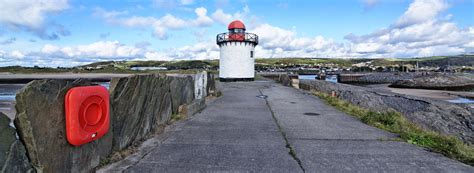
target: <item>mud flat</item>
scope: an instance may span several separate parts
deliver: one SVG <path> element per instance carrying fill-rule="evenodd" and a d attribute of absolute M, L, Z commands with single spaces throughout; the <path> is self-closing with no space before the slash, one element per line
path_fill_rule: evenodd
<path fill-rule="evenodd" d="M 460 91 L 435 90 L 424 89 L 402 88 L 397 88 L 389 87 L 390 84 L 375 84 L 371 85 L 365 85 L 364 87 L 377 89 L 391 92 L 393 93 L 402 94 L 420 97 L 428 98 L 438 100 L 443 100 L 447 101 L 450 100 L 459 99 L 460 97 L 474 99 L 474 92 Z"/>
<path fill-rule="evenodd" d="M 392 83 L 389 87 L 402 88 L 406 88 L 427 89 L 450 90 L 463 91 L 470 91 L 474 89 L 474 78 L 463 75 L 457 74 L 436 74 L 434 75 L 420 77 L 416 77 L 412 79 L 399 80 Z"/>

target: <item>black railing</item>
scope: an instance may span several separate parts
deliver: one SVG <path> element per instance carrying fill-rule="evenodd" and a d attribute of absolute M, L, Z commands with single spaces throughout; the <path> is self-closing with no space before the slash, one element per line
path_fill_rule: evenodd
<path fill-rule="evenodd" d="M 232 33 L 226 32 L 228 33 L 222 33 L 217 35 L 216 40 L 217 44 L 219 45 L 223 43 L 230 42 L 247 42 L 252 43 L 256 45 L 258 44 L 258 37 L 256 34 L 250 33 Z"/>

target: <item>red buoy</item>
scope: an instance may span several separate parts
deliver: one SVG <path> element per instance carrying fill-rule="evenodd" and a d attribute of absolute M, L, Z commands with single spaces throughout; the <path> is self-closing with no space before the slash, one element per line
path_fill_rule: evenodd
<path fill-rule="evenodd" d="M 106 88 L 102 86 L 85 86 L 81 87 L 75 87 L 70 89 L 67 93 L 65 97 L 66 136 L 69 143 L 75 146 L 79 146 L 100 138 L 107 133 L 110 125 L 109 108 L 110 110 L 109 101 L 109 94 Z"/>

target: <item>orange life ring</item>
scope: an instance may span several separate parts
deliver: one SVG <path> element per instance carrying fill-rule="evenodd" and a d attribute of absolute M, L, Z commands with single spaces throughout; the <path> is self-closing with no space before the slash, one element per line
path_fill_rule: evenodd
<path fill-rule="evenodd" d="M 102 86 L 85 86 L 81 87 L 76 87 L 69 89 L 65 97 L 65 107 L 66 129 L 66 135 L 69 143 L 75 146 L 79 146 L 100 138 L 106 134 L 110 125 L 110 119 L 109 112 L 110 108 L 109 103 L 109 94 L 106 88 Z"/>

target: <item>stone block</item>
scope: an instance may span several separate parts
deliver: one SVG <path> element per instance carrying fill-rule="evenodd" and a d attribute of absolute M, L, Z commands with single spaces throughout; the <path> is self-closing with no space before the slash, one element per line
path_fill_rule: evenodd
<path fill-rule="evenodd" d="M 90 81 L 80 80 L 73 81 L 61 80 L 51 80 L 40 80 L 32 81 L 19 91 L 16 97 L 16 108 L 17 114 L 14 121 L 18 131 L 21 141 L 23 141 L 29 158 L 32 165 L 37 172 L 91 172 L 100 163 L 100 159 L 106 157 L 110 152 L 112 141 L 112 132 L 110 131 L 103 137 L 90 143 L 77 147 L 70 145 L 67 141 L 65 127 L 65 123 L 64 100 L 66 92 L 71 88 L 77 86 L 85 86 L 90 85 Z"/>

